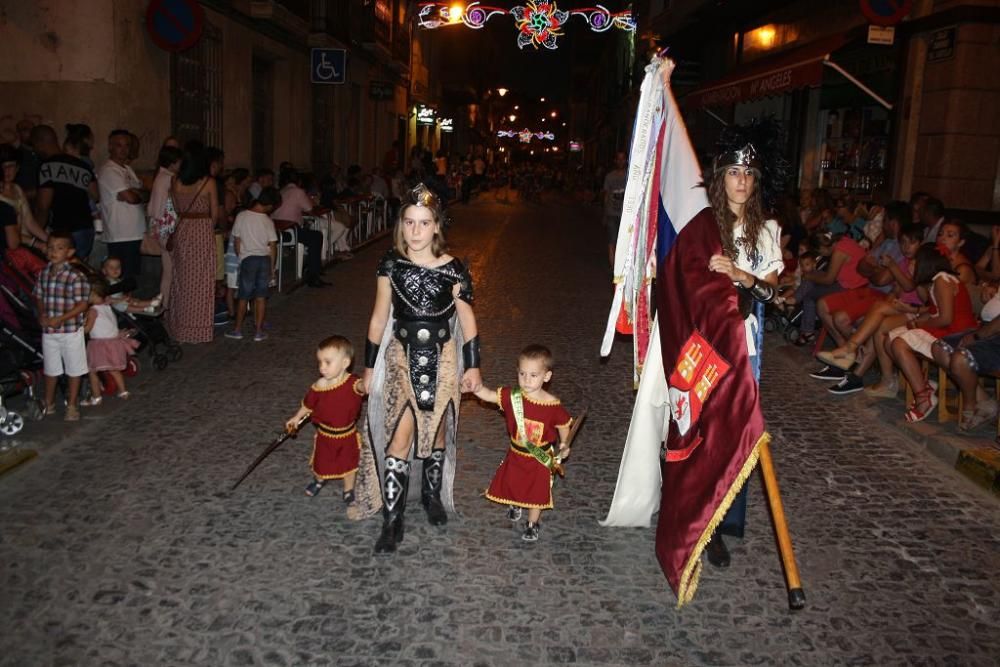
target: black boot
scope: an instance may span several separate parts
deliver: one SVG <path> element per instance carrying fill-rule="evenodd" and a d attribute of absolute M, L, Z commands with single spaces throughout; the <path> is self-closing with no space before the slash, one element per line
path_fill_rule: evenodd
<path fill-rule="evenodd" d="M 717 531 L 713 535 L 711 539 L 706 546 L 705 550 L 707 557 L 709 563 L 715 567 L 720 568 L 725 568 L 730 566 L 731 559 L 730 554 L 724 542 L 721 534 Z"/>
<path fill-rule="evenodd" d="M 408 490 L 410 467 L 409 461 L 391 456 L 386 456 L 383 489 L 383 516 L 384 520 L 381 533 L 375 545 L 375 554 L 390 554 L 395 552 L 398 543 L 403 540 L 404 530 L 404 514 Z"/>
<path fill-rule="evenodd" d="M 433 450 L 430 457 L 424 460 L 422 467 L 422 482 L 421 499 L 431 525 L 440 526 L 447 524 L 448 518 L 440 497 L 443 480 L 445 454 L 443 450 Z"/>

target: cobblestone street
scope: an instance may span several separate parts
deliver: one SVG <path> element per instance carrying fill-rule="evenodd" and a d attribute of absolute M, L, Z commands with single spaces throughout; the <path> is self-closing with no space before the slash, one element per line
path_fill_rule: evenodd
<path fill-rule="evenodd" d="M 806 355 L 772 335 L 765 353 L 762 392 L 779 479 L 808 602 L 805 611 L 790 613 L 759 475 L 752 477 L 747 538 L 729 541 L 734 563 L 727 571 L 706 567 L 694 602 L 680 611 L 653 555 L 653 529 L 606 529 L 599 526 L 610 502 L 632 405 L 630 340 L 620 340 L 608 362 L 597 356 L 611 295 L 604 234 L 596 209 L 576 203 L 504 204 L 489 195 L 453 210 L 452 254 L 468 260 L 476 283 L 476 313 L 483 343 L 483 375 L 489 387 L 516 381 L 516 352 L 531 341 L 552 347 L 557 363 L 551 387 L 573 414 L 590 409 L 538 543 L 526 546 L 498 506 L 481 497 L 507 446 L 502 418 L 471 398 L 463 403 L 456 496 L 460 513 L 443 530 L 429 526 L 419 505 L 408 508 L 406 539 L 393 559 L 371 555 L 382 519 L 347 522 L 336 482 L 315 498 L 304 497 L 312 430 L 278 450 L 234 493 L 228 487 L 295 410 L 316 373 L 313 347 L 324 335 L 343 333 L 362 351 L 374 293 L 374 267 L 389 242 L 382 240 L 326 272 L 334 288 L 299 290 L 275 303 L 271 337 L 263 343 L 218 339 L 158 373 L 146 363 L 130 402 L 90 409 L 80 427 L 60 438 L 62 423 L 27 424 L 23 440 L 40 451 L 36 459 L 0 479 L 0 666 L 58 665 L 689 665 L 996 665 L 1000 649 L 1000 517 L 997 500 L 940 463 L 858 395 L 836 402 L 803 371 Z"/>

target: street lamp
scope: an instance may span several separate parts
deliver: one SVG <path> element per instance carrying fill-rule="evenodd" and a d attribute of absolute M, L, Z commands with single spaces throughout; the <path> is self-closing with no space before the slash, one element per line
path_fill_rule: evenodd
<path fill-rule="evenodd" d="M 508 90 L 509 89 L 503 88 L 502 87 L 497 89 L 498 94 L 502 97 L 503 97 L 507 94 Z"/>
<path fill-rule="evenodd" d="M 519 110 L 519 105 L 514 105 L 513 109 L 516 111 L 517 110 Z"/>
<path fill-rule="evenodd" d="M 552 118 L 556 118 L 557 117 L 557 113 L 556 111 L 552 111 L 550 114 L 551 119 Z"/>
<path fill-rule="evenodd" d="M 508 117 L 509 121 L 512 123 L 516 121 L 517 116 L 513 114 L 510 114 Z"/>

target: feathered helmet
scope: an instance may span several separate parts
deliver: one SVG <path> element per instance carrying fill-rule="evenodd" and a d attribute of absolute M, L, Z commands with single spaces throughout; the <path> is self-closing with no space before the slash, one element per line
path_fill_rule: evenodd
<path fill-rule="evenodd" d="M 759 185 L 765 209 L 774 209 L 777 199 L 785 190 L 788 183 L 790 163 L 785 157 L 785 134 L 781 123 L 771 115 L 761 118 L 751 120 L 747 125 L 730 125 L 723 130 L 717 144 L 717 154 L 713 164 L 714 172 L 735 165 L 739 165 L 755 169 L 759 176 Z"/>

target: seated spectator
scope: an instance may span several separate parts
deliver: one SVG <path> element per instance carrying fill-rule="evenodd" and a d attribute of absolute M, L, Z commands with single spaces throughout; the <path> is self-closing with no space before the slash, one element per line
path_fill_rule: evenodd
<path fill-rule="evenodd" d="M 932 348 L 933 358 L 936 364 L 945 370 L 962 393 L 963 407 L 958 426 L 959 431 L 967 433 L 986 423 L 992 424 L 996 420 L 998 412 L 997 401 L 988 397 L 978 381 L 979 375 L 995 375 L 1000 373 L 1000 317 L 1000 297 L 995 284 L 990 284 L 985 290 L 989 297 L 980 315 L 983 325 L 977 329 L 945 336 L 935 342 Z"/>
<path fill-rule="evenodd" d="M 980 280 L 1000 280 L 1000 225 L 992 225 L 990 232 L 990 245 L 977 262 L 975 267 L 977 276 Z"/>
<path fill-rule="evenodd" d="M 322 265 L 321 250 L 323 242 L 322 232 L 302 227 L 303 214 L 310 213 L 314 208 L 314 203 L 300 186 L 302 177 L 293 169 L 282 172 L 279 182 L 281 186 L 281 204 L 271 215 L 276 228 L 279 232 L 293 228 L 297 230 L 298 242 L 304 246 L 306 253 L 303 279 L 308 286 L 317 288 L 330 285 L 321 279 Z"/>
<path fill-rule="evenodd" d="M 250 203 L 258 198 L 263 190 L 274 185 L 274 171 L 268 168 L 257 168 L 253 181 L 248 185 L 243 204 L 248 207 Z"/>
<path fill-rule="evenodd" d="M 818 353 L 817 358 L 828 365 L 810 375 L 816 379 L 837 381 L 828 391 L 836 395 L 843 395 L 864 389 L 873 397 L 895 396 L 898 391 L 892 361 L 883 342 L 889 331 L 906 323 L 910 317 L 924 311 L 923 300 L 917 292 L 913 277 L 915 256 L 921 245 L 924 230 L 920 225 L 909 224 L 902 227 L 898 237 L 902 261 L 898 261 L 888 253 L 879 256 L 880 267 L 892 276 L 892 292 L 870 306 L 859 326 L 842 345 L 832 350 Z M 865 389 L 862 378 L 877 360 L 882 374 L 881 382 Z M 835 324 L 843 333 L 850 324 L 844 321 L 850 318 L 849 314 L 841 312 L 834 315 Z M 889 206 L 890 227 L 897 218 L 907 219 L 906 213 Z M 875 282 L 880 282 L 885 278 L 878 276 Z"/>
<path fill-rule="evenodd" d="M 925 233 L 924 242 L 936 242 L 941 227 L 945 221 L 945 208 L 943 203 L 938 199 L 931 197 L 926 197 L 919 208 L 919 213 L 915 215 L 915 219 L 925 226 Z"/>
<path fill-rule="evenodd" d="M 381 170 L 377 167 L 372 170 L 370 177 L 371 181 L 370 190 L 371 194 L 386 200 L 390 198 L 390 194 L 389 187 L 382 175 Z"/>
<path fill-rule="evenodd" d="M 897 237 L 902 224 L 909 221 L 909 208 L 903 201 L 890 204 L 890 215 L 888 219 L 881 213 L 865 223 L 863 244 L 871 248 L 858 265 L 858 272 L 869 280 L 869 284 L 852 290 L 847 290 L 820 300 L 818 306 L 818 315 L 838 346 L 845 346 L 846 337 L 850 335 L 854 322 L 864 316 L 872 306 L 894 290 L 896 285 L 891 270 L 882 266 L 882 258 L 887 255 L 896 266 L 903 262 L 903 257 Z"/>
<path fill-rule="evenodd" d="M 914 280 L 920 288 L 928 289 L 931 309 L 910 319 L 907 324 L 889 332 L 888 347 L 893 360 L 913 389 L 914 401 L 907 408 L 905 415 L 907 422 L 922 421 L 936 407 L 937 399 L 933 388 L 923 374 L 917 354 L 929 359 L 933 357 L 932 346 L 936 340 L 948 335 L 969 330 L 977 324 L 966 285 L 959 280 L 952 267 L 946 251 L 937 244 L 924 244 L 917 253 Z"/>
<path fill-rule="evenodd" d="M 817 303 L 820 298 L 842 291 L 862 287 L 869 281 L 857 271 L 858 264 L 866 254 L 865 249 L 852 239 L 845 236 L 828 249 L 830 260 L 825 270 L 817 270 L 804 275 L 802 282 L 795 294 L 794 302 L 801 304 L 803 311 L 799 338 L 796 345 L 805 345 L 813 343 L 816 335 Z"/>
<path fill-rule="evenodd" d="M 821 188 L 813 191 L 811 197 L 811 204 L 810 215 L 804 222 L 804 226 L 809 232 L 813 232 L 824 229 L 827 223 L 833 218 L 835 205 L 831 196 L 827 190 Z"/>
<path fill-rule="evenodd" d="M 953 219 L 941 222 L 935 242 L 947 250 L 948 256 L 953 270 L 963 283 L 967 285 L 974 285 L 976 281 L 976 274 L 972 264 L 962 251 L 964 246 L 967 233 L 967 229 L 962 222 Z"/>

